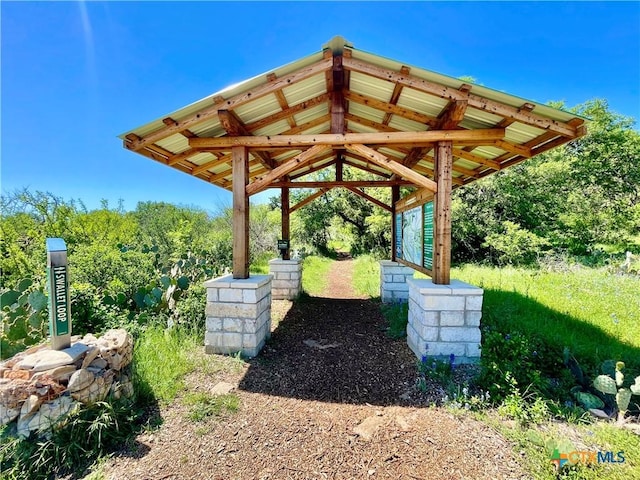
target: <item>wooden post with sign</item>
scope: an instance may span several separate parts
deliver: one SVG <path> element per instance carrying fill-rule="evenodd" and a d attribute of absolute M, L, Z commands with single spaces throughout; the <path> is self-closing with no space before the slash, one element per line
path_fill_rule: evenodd
<path fill-rule="evenodd" d="M 68 273 L 67 262 L 67 250 L 65 242 L 62 238 L 46 238 L 47 262 L 47 279 L 49 298 L 49 325 L 51 341 L 51 348 L 54 350 L 59 350 L 70 347 L 71 341 L 71 316 Z"/>
<path fill-rule="evenodd" d="M 451 243 L 451 201 L 452 179 L 452 141 L 443 141 L 436 144 L 435 153 L 435 162 L 434 171 L 437 184 L 437 191 L 435 195 L 434 222 L 434 246 L 433 283 L 448 285 L 450 281 Z"/>
<path fill-rule="evenodd" d="M 248 180 L 249 169 L 248 164 L 248 151 L 246 147 L 242 146 L 232 146 L 233 184 L 233 279 L 244 279 L 249 278 L 249 198 L 245 191 Z"/>

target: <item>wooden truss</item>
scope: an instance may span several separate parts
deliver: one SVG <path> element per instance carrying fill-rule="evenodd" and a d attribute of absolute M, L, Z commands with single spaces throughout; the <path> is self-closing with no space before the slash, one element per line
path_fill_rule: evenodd
<path fill-rule="evenodd" d="M 125 148 L 233 192 L 234 218 L 234 278 L 248 278 L 248 225 L 249 197 L 268 188 L 280 188 L 282 200 L 282 236 L 289 239 L 289 215 L 333 188 L 345 188 L 393 214 L 411 202 L 435 199 L 435 226 L 433 279 L 437 283 L 448 283 L 451 239 L 451 190 L 469 183 L 584 135 L 586 130 L 583 120 L 577 117 L 562 121 L 536 112 L 536 105 L 526 102 L 516 106 L 498 101 L 493 97 L 475 92 L 473 86 L 461 82 L 457 88 L 437 82 L 404 66 L 394 70 L 355 54 L 350 47 L 334 49 L 326 48 L 318 58 L 280 76 L 270 72 L 262 81 L 252 81 L 252 88 L 236 89 L 227 98 L 216 94 L 196 109 L 186 109 L 162 120 L 162 125 L 152 129 L 140 129 L 123 136 Z M 362 187 L 387 187 L 392 189 L 392 205 L 386 205 L 363 191 Z M 377 175 L 379 180 L 351 181 L 342 179 L 344 166 Z M 297 205 L 289 205 L 289 188 L 314 188 L 319 189 Z M 304 181 L 305 176 L 323 169 L 334 169 L 333 181 Z M 400 185 L 412 185 L 418 188 L 410 197 L 399 199 Z M 385 86 L 386 95 L 378 93 Z"/>

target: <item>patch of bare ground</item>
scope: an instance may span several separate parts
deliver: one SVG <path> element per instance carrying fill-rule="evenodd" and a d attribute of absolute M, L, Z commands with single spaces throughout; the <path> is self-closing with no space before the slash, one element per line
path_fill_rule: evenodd
<path fill-rule="evenodd" d="M 336 261 L 326 297 L 304 297 L 296 302 L 274 302 L 273 313 L 282 320 L 275 323 L 271 339 L 259 356 L 242 364 L 232 358 L 199 354 L 204 365 L 215 364 L 216 368 L 200 368 L 188 377 L 189 390 L 208 391 L 221 380 L 235 384 L 240 403 L 239 412 L 195 423 L 188 419 L 188 410 L 179 399 L 160 410 L 164 422 L 158 430 L 138 436 L 135 446 L 113 457 L 104 468 L 105 477 L 111 479 L 394 479 L 528 479 L 512 452 L 512 446 L 492 428 L 471 418 L 452 414 L 433 405 L 442 393 L 437 391 L 420 392 L 415 386 L 415 359 L 403 340 L 393 340 L 385 335 L 385 324 L 377 304 L 364 298 L 356 298 L 350 285 L 352 262 Z"/>

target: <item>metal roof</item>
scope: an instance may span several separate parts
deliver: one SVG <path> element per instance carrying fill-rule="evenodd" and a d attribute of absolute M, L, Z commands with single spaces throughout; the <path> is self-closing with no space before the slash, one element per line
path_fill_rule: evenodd
<path fill-rule="evenodd" d="M 585 134 L 584 119 L 574 114 L 478 85 L 467 85 L 465 81 L 358 50 L 337 36 L 319 52 L 222 90 L 158 119 L 119 135 L 125 147 L 159 162 L 226 189 L 232 189 L 231 148 L 205 149 L 192 147 L 189 140 L 196 137 L 220 138 L 239 134 L 225 129 L 218 112 L 224 110 L 231 112 L 242 135 L 269 136 L 331 133 L 332 99 L 338 90 L 344 108 L 343 133 L 416 132 L 442 129 L 444 120 L 457 101 L 463 101 L 463 115 L 444 129 L 465 130 L 504 128 L 504 138 L 481 144 L 454 143 L 453 183 L 454 189 Z M 433 178 L 433 148 L 427 146 L 417 150 L 410 145 L 370 145 L 378 152 L 427 177 Z M 392 172 L 347 149 L 335 147 L 332 152 L 288 173 L 291 178 L 299 179 L 306 173 L 337 162 L 390 177 Z M 250 177 L 252 181 L 299 154 L 304 149 L 292 148 L 250 148 Z M 338 89 L 334 84 L 334 77 L 343 83 Z M 335 69 L 340 67 L 341 77 L 335 77 Z"/>

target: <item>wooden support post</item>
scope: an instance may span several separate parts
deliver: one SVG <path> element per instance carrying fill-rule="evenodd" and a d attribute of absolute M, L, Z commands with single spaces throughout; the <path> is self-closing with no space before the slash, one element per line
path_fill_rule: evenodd
<path fill-rule="evenodd" d="M 282 225 L 282 239 L 289 240 L 290 242 L 290 211 L 289 188 L 283 187 L 281 190 L 281 207 L 282 217 L 281 221 Z M 290 260 L 290 248 L 288 248 L 283 256 L 283 260 Z"/>
<path fill-rule="evenodd" d="M 448 285 L 450 281 L 451 243 L 451 202 L 452 180 L 452 141 L 444 141 L 437 143 L 435 150 L 435 159 L 434 172 L 438 190 L 435 194 L 434 223 L 434 246 L 433 283 Z"/>
<path fill-rule="evenodd" d="M 396 235 L 397 228 L 396 221 L 396 202 L 398 202 L 400 198 L 400 187 L 396 185 L 391 187 L 391 226 L 392 230 L 391 239 L 391 260 L 396 262 L 396 244 L 397 240 Z"/>
<path fill-rule="evenodd" d="M 248 151 L 246 147 L 242 146 L 232 146 L 232 153 L 233 202 L 233 279 L 244 279 L 249 278 L 249 196 L 246 192 L 246 186 L 248 183 L 249 174 L 248 159 Z"/>

